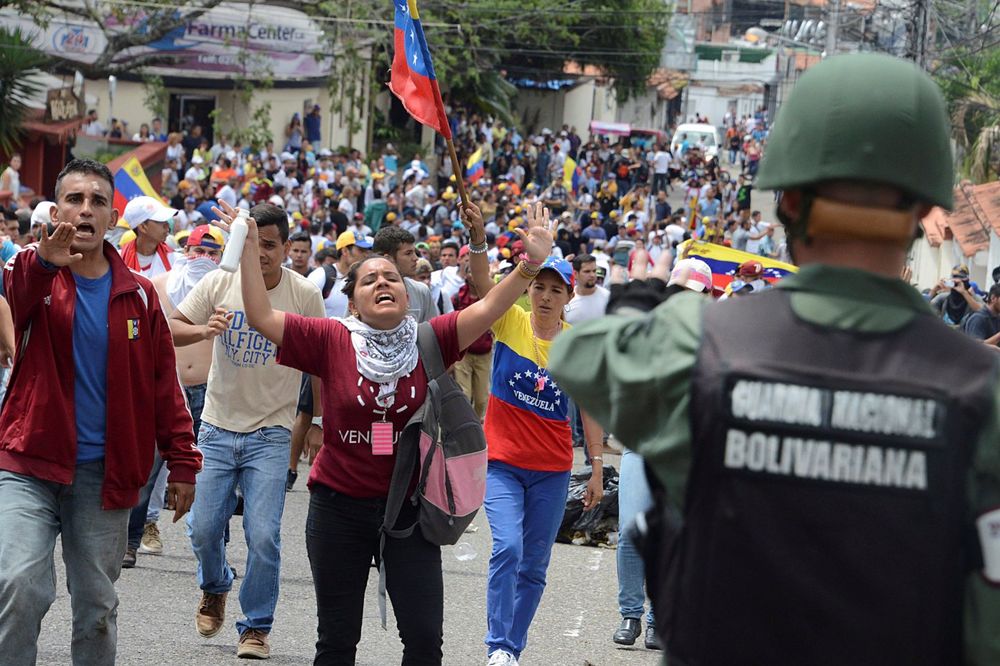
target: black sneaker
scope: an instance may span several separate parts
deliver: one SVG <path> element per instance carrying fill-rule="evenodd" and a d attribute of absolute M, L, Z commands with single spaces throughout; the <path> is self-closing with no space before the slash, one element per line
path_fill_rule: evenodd
<path fill-rule="evenodd" d="M 287 472 L 285 489 L 286 487 L 286 493 L 292 490 L 298 476 L 297 472 L 290 469 Z"/>
<path fill-rule="evenodd" d="M 623 618 L 622 622 L 619 628 L 613 635 L 613 640 L 616 644 L 625 645 L 633 645 L 642 632 L 641 620 L 635 618 Z"/>
<path fill-rule="evenodd" d="M 128 547 L 122 561 L 122 569 L 130 569 L 135 567 L 137 559 L 137 548 Z"/>
<path fill-rule="evenodd" d="M 651 650 L 662 650 L 663 648 L 662 644 L 655 632 L 655 627 L 651 625 L 647 625 L 644 641 L 645 648 Z"/>

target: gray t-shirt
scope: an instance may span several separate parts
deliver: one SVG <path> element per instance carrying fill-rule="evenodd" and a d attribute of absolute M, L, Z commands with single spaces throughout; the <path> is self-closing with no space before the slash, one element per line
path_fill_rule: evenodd
<path fill-rule="evenodd" d="M 732 237 L 732 247 L 737 250 L 746 251 L 747 243 L 749 239 L 749 231 L 738 226 L 733 232 Z"/>
<path fill-rule="evenodd" d="M 409 308 L 408 313 L 416 319 L 417 323 L 421 323 L 439 315 L 438 309 L 434 301 L 428 286 L 410 278 L 404 278 L 409 301 Z"/>

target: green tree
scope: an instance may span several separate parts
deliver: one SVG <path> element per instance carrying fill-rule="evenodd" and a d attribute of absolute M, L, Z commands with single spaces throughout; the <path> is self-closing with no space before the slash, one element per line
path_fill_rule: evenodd
<path fill-rule="evenodd" d="M 953 135 L 959 150 L 959 173 L 976 183 L 990 182 L 1000 176 L 1000 49 L 992 48 L 984 49 L 973 46 L 953 50 L 937 67 L 935 75 L 945 95 L 952 117 Z"/>
<path fill-rule="evenodd" d="M 542 80 L 571 78 L 564 70 L 568 62 L 594 67 L 611 82 L 622 101 L 645 90 L 647 78 L 658 64 L 666 36 L 670 13 L 665 0 L 619 0 L 612 4 L 602 0 L 428 0 L 418 5 L 439 80 L 455 97 L 512 122 L 509 104 L 516 90 L 508 81 L 523 78 Z M 331 91 L 337 104 L 353 103 L 347 78 L 366 70 L 376 86 L 385 84 L 394 48 L 392 4 L 336 0 L 321 0 L 304 10 L 326 21 L 328 46 L 324 53 L 334 53 Z"/>
<path fill-rule="evenodd" d="M 48 60 L 43 54 L 32 47 L 30 38 L 18 29 L 12 31 L 5 28 L 0 28 L 0 98 L 3 102 L 0 106 L 0 150 L 8 154 L 14 152 L 23 133 L 23 126 L 30 108 L 28 101 L 44 92 L 44 87 L 37 78 Z"/>

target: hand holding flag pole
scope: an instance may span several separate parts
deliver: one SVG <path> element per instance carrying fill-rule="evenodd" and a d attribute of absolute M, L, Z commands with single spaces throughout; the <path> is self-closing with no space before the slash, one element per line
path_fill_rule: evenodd
<path fill-rule="evenodd" d="M 468 206 L 469 201 L 464 182 L 463 172 L 453 144 L 451 131 L 418 12 L 416 0 L 394 0 L 395 13 L 394 42 L 394 53 L 389 88 L 400 100 L 410 115 L 421 123 L 434 129 L 445 138 L 463 207 Z"/>

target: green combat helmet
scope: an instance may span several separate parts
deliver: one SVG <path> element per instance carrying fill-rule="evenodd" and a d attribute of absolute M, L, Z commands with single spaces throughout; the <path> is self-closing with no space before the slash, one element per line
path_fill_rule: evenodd
<path fill-rule="evenodd" d="M 912 63 L 895 57 L 873 54 L 854 54 L 831 57 L 804 73 L 779 112 L 770 134 L 756 183 L 757 188 L 780 190 L 804 188 L 827 180 L 848 180 L 896 186 L 918 202 L 938 205 L 950 210 L 953 204 L 953 160 L 949 140 L 950 125 L 943 98 L 935 82 Z M 789 230 L 796 236 L 805 236 L 805 228 Z"/>

